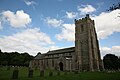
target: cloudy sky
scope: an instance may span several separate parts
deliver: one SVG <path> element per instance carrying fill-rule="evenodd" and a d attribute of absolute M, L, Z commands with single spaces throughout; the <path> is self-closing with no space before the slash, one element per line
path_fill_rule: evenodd
<path fill-rule="evenodd" d="M 2 51 L 9 52 L 15 51 L 20 52 L 27 52 L 32 55 L 36 55 L 39 52 L 44 53 L 50 50 L 65 48 L 69 47 L 74 46 L 74 39 L 75 41 L 74 34 L 75 32 L 74 19 L 79 19 L 86 16 L 84 15 L 86 14 L 90 14 L 91 18 L 95 20 L 95 25 L 97 33 L 99 40 L 101 54 L 102 58 L 105 54 L 111 53 L 120 56 L 120 9 L 115 10 L 110 12 L 106 11 L 113 3 L 116 4 L 120 1 L 118 0 L 68 0 L 0 0 L 0 48 Z"/>

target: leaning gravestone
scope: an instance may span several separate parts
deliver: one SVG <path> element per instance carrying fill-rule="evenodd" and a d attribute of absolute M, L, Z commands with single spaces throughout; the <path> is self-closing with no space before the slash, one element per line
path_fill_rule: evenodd
<path fill-rule="evenodd" d="M 44 70 L 40 70 L 40 77 L 44 77 Z"/>
<path fill-rule="evenodd" d="M 33 69 L 29 69 L 28 78 L 32 78 L 33 76 Z"/>
<path fill-rule="evenodd" d="M 15 67 L 13 71 L 12 79 L 18 79 L 18 75 L 19 71 L 17 67 Z"/>

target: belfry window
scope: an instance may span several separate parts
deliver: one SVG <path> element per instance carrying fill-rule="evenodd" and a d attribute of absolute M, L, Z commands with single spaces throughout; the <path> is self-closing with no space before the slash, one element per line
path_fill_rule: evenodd
<path fill-rule="evenodd" d="M 47 68 L 48 66 L 48 60 L 46 60 L 47 64 Z"/>
<path fill-rule="evenodd" d="M 85 31 L 84 30 L 84 28 L 82 24 L 81 26 L 81 32 Z"/>

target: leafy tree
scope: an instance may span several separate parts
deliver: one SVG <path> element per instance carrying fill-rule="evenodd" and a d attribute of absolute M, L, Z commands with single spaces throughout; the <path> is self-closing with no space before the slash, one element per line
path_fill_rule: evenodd
<path fill-rule="evenodd" d="M 114 70 L 115 70 L 119 69 L 119 65 L 120 65 L 118 57 L 113 54 L 107 54 L 103 57 L 104 67 L 105 69 Z"/>
<path fill-rule="evenodd" d="M 0 50 L 0 55 L 2 52 L 0 48 Z"/>
<path fill-rule="evenodd" d="M 120 70 L 120 56 L 118 59 L 118 67 Z"/>
<path fill-rule="evenodd" d="M 5 65 L 12 66 L 29 66 L 29 61 L 33 59 L 33 56 L 32 56 L 27 53 L 23 53 L 13 52 L 10 53 L 6 52 L 2 52 L 0 49 L 0 65 L 2 65 L 7 66 Z"/>
<path fill-rule="evenodd" d="M 116 3 L 118 4 L 114 4 L 110 7 L 109 8 L 107 11 L 112 11 L 118 9 L 120 9 L 120 2 Z"/>

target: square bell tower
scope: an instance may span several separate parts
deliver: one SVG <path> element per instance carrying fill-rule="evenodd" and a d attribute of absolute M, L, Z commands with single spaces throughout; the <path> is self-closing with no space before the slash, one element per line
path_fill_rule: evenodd
<path fill-rule="evenodd" d="M 75 60 L 74 58 L 75 66 L 75 70 L 86 71 L 96 71 L 100 70 L 101 66 L 102 66 L 101 62 L 101 58 L 100 55 L 99 46 L 97 38 L 96 30 L 95 29 L 94 20 L 91 20 L 88 13 L 87 15 L 86 13 L 86 17 L 78 20 L 75 19 Z"/>

